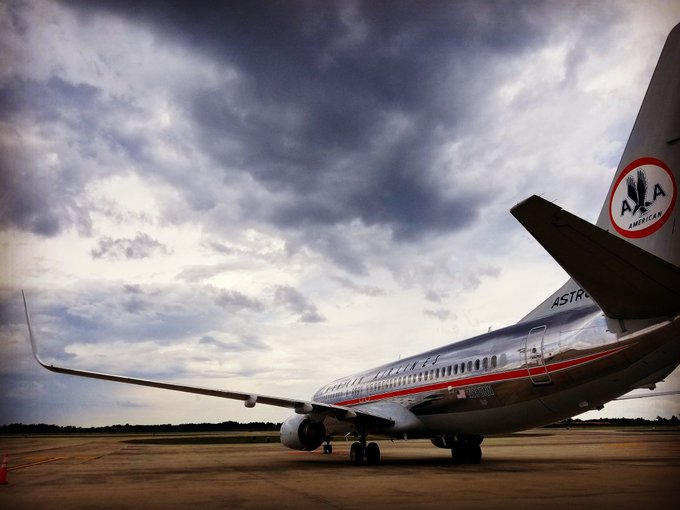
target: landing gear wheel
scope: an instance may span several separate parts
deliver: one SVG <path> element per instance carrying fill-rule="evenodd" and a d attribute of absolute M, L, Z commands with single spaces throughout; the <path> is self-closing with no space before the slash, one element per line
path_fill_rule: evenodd
<path fill-rule="evenodd" d="M 483 440 L 483 436 L 463 436 L 454 442 L 451 448 L 452 459 L 454 464 L 480 464 L 482 457 L 482 452 L 480 444 Z"/>
<path fill-rule="evenodd" d="M 467 463 L 474 464 L 480 464 L 482 457 L 482 451 L 480 445 L 467 445 L 467 449 L 466 456 Z"/>
<path fill-rule="evenodd" d="M 355 442 L 351 444 L 350 455 L 350 460 L 353 465 L 362 465 L 364 458 L 364 446 L 359 442 Z"/>
<path fill-rule="evenodd" d="M 325 437 L 325 443 L 323 446 L 323 454 L 332 454 L 332 445 L 331 443 L 332 437 L 329 435 Z"/>
<path fill-rule="evenodd" d="M 380 449 L 377 443 L 372 442 L 367 444 L 366 451 L 366 463 L 369 465 L 376 465 L 380 463 Z"/>
<path fill-rule="evenodd" d="M 453 464 L 464 464 L 466 460 L 465 451 L 464 445 L 460 444 L 456 444 L 455 446 L 451 448 L 451 452 L 452 460 Z"/>

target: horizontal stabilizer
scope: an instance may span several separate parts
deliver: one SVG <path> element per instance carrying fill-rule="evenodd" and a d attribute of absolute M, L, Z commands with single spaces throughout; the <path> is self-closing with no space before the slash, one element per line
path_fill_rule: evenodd
<path fill-rule="evenodd" d="M 537 196 L 533 196 L 513 207 L 511 212 L 573 279 L 578 282 L 601 308 L 607 316 L 618 319 L 641 319 L 665 316 L 673 316 L 680 312 L 680 269 L 652 254 L 586 221 Z"/>

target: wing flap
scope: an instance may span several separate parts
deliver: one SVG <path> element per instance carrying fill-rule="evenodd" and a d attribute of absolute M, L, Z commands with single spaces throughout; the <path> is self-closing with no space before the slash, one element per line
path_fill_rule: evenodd
<path fill-rule="evenodd" d="M 537 196 L 532 196 L 510 210 L 513 215 L 579 285 L 583 287 L 608 317 L 619 319 L 641 319 L 665 316 L 673 316 L 680 312 L 680 268 L 594 225 Z"/>

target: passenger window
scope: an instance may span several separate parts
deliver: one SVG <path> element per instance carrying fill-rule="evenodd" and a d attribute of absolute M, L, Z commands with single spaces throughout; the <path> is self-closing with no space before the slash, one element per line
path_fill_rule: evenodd
<path fill-rule="evenodd" d="M 465 371 L 465 364 L 464 362 L 460 364 L 460 369 L 461 373 L 464 373 Z"/>
<path fill-rule="evenodd" d="M 485 357 L 482 362 L 482 368 L 485 370 L 489 369 L 488 368 L 488 359 L 489 358 Z"/>
<path fill-rule="evenodd" d="M 454 375 L 457 375 L 458 373 L 458 367 L 457 363 L 454 367 Z"/>
<path fill-rule="evenodd" d="M 479 370 L 480 368 L 480 361 L 481 360 L 477 359 L 475 361 L 475 370 Z"/>
<path fill-rule="evenodd" d="M 437 380 L 440 376 L 440 371 L 438 367 L 435 372 L 435 378 L 437 378 Z"/>
<path fill-rule="evenodd" d="M 472 361 L 468 361 L 467 364 L 467 370 L 468 372 L 472 371 Z"/>
<path fill-rule="evenodd" d="M 492 368 L 496 368 L 497 364 L 497 357 L 495 354 L 491 359 L 491 364 Z"/>
<path fill-rule="evenodd" d="M 419 383 L 422 379 L 422 373 L 418 373 L 418 379 L 417 379 Z"/>

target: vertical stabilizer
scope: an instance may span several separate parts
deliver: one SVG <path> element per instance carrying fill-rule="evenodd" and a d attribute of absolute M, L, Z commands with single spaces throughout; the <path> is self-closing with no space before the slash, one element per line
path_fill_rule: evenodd
<path fill-rule="evenodd" d="M 597 226 L 675 266 L 680 267 L 680 215 L 677 195 L 680 182 L 680 23 L 670 32 L 659 59 L 597 222 Z M 519 322 L 530 320 L 561 310 L 593 304 L 591 297 L 578 281 L 571 279 Z"/>
<path fill-rule="evenodd" d="M 680 25 L 677 25 L 670 33 L 663 49 L 606 199 L 597 222 L 598 226 L 675 265 L 680 267 L 680 239 L 677 197 L 680 180 Z"/>

